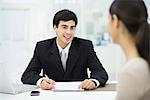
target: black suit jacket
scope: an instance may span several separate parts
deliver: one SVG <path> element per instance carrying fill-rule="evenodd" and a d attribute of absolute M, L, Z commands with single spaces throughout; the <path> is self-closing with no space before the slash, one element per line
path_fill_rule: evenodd
<path fill-rule="evenodd" d="M 95 52 L 94 51 L 93 46 L 91 41 L 78 38 L 75 37 L 72 42 L 71 46 L 69 50 L 68 58 L 66 64 L 66 71 L 64 71 L 61 61 L 60 55 L 56 43 L 56 37 L 51 39 L 50 39 L 39 42 L 36 45 L 33 57 L 30 62 L 27 68 L 23 74 L 21 80 L 23 83 L 28 84 L 36 84 L 36 83 L 41 77 L 45 77 L 39 75 L 41 71 L 42 68 L 43 70 L 43 74 L 49 75 L 48 76 L 48 77 L 56 81 L 83 81 L 83 80 L 88 78 L 87 69 L 88 67 L 91 72 L 89 78 L 96 79 L 99 81 L 101 86 L 103 86 L 106 82 L 108 80 L 108 76 L 106 71 L 105 70 L 97 57 Z"/>

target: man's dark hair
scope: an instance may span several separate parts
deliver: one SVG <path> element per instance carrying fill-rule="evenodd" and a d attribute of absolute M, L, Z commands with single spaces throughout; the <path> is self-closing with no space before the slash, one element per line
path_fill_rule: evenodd
<path fill-rule="evenodd" d="M 75 23 L 75 27 L 77 25 L 78 21 L 77 22 L 77 17 L 75 13 L 69 10 L 65 9 L 58 11 L 55 15 L 53 19 L 53 28 L 56 24 L 56 27 L 58 27 L 59 21 L 66 21 L 73 20 Z"/>

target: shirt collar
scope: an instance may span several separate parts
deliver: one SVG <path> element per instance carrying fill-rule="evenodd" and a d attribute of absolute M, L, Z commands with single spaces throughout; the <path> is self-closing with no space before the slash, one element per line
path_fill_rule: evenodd
<path fill-rule="evenodd" d="M 72 42 L 71 42 L 67 45 L 68 46 L 64 48 L 64 49 L 60 47 L 58 43 L 56 42 L 59 52 L 60 54 L 63 49 L 68 55 L 68 53 Z"/>

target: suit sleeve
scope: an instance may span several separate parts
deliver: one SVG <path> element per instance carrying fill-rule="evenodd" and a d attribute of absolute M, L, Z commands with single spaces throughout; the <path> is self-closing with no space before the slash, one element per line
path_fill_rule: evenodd
<path fill-rule="evenodd" d="M 90 70 L 91 71 L 90 76 L 91 79 L 95 79 L 99 81 L 100 85 L 100 86 L 104 86 L 106 83 L 108 79 L 108 75 L 106 71 L 103 67 L 97 56 L 95 51 L 94 51 L 92 42 L 89 42 L 88 49 L 88 66 Z"/>
<path fill-rule="evenodd" d="M 40 79 L 42 76 L 39 75 L 41 71 L 42 68 L 41 67 L 39 56 L 39 43 L 37 43 L 34 51 L 34 54 L 28 66 L 23 74 L 21 78 L 21 81 L 25 84 L 30 84 L 35 85 L 39 78 Z"/>

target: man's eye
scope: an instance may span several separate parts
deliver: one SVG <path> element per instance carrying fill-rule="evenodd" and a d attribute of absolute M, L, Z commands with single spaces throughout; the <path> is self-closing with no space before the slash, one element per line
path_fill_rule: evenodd
<path fill-rule="evenodd" d="M 63 29 L 67 29 L 67 27 L 62 27 Z"/>
<path fill-rule="evenodd" d="M 75 30 L 77 28 L 75 27 L 71 27 L 71 30 Z"/>

